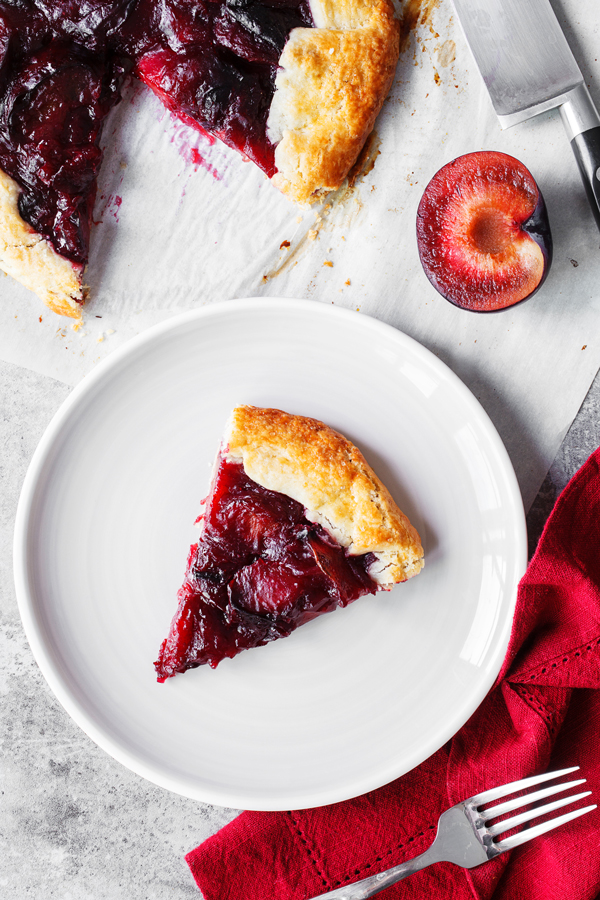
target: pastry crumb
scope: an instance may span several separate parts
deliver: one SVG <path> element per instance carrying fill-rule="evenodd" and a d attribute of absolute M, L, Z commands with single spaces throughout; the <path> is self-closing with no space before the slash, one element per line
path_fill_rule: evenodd
<path fill-rule="evenodd" d="M 323 265 L 329 267 L 333 267 L 333 262 L 329 260 L 325 260 L 327 261 L 324 261 Z"/>
<path fill-rule="evenodd" d="M 290 247 L 291 246 L 291 242 L 289 240 L 285 240 L 281 242 L 279 250 L 280 249 L 286 249 Z"/>
<path fill-rule="evenodd" d="M 351 281 L 352 280 L 348 279 L 345 282 L 346 287 L 351 285 Z"/>
<path fill-rule="evenodd" d="M 587 348 L 587 344 L 584 344 L 581 349 L 584 350 Z"/>
<path fill-rule="evenodd" d="M 318 233 L 317 229 L 310 229 L 307 234 L 308 239 L 312 241 L 313 241 L 317 238 Z"/>

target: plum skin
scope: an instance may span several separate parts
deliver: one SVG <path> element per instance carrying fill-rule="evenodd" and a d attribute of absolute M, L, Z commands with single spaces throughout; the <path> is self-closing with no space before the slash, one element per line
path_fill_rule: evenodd
<path fill-rule="evenodd" d="M 550 269 L 553 251 L 552 238 L 545 202 L 532 174 L 519 160 L 498 151 L 477 151 L 452 160 L 436 173 L 423 193 L 417 214 L 417 242 L 421 263 L 430 282 L 444 298 L 460 308 L 476 312 L 494 312 L 511 307 L 533 296 L 543 284 Z"/>

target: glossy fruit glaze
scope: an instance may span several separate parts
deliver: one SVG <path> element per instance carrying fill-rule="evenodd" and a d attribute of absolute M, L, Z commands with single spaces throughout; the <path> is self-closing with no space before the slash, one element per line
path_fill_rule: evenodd
<path fill-rule="evenodd" d="M 307 0 L 128 0 L 0 0 L 0 168 L 17 181 L 22 190 L 19 202 L 20 215 L 62 255 L 83 265 L 88 255 L 90 222 L 102 153 L 100 143 L 102 125 L 110 109 L 118 101 L 124 77 L 131 72 L 149 85 L 173 112 L 192 125 L 216 135 L 259 165 L 270 177 L 274 170 L 274 149 L 266 135 L 266 122 L 273 93 L 278 60 L 291 28 L 313 24 Z"/>
<path fill-rule="evenodd" d="M 242 465 L 220 458 L 211 493 L 202 522 L 202 533 L 198 544 L 191 547 L 185 579 L 178 596 L 179 604 L 167 638 L 163 643 L 155 666 L 159 682 L 189 668 L 205 664 L 215 667 L 222 659 L 235 656 L 242 651 L 288 635 L 299 626 L 319 615 L 347 605 L 362 595 L 376 592 L 377 586 L 366 571 L 374 559 L 372 554 L 351 558 L 320 526 L 306 520 L 302 506 L 286 495 L 263 488 L 246 475 Z"/>
<path fill-rule="evenodd" d="M 532 296 L 546 279 L 552 259 L 552 239 L 544 200 L 531 173 L 519 160 L 498 151 L 479 151 L 455 159 L 437 172 L 425 190 L 417 213 L 417 241 L 422 264 L 429 280 L 444 297 L 457 306 L 479 312 L 494 311 L 512 306 Z"/>

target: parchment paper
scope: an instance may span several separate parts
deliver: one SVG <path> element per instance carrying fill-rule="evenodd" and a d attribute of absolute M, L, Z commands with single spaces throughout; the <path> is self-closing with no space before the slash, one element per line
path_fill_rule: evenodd
<path fill-rule="evenodd" d="M 600 365 L 600 236 L 588 207 L 580 178 L 557 111 L 502 132 L 448 0 L 408 0 L 404 5 L 403 47 L 395 84 L 379 118 L 357 181 L 316 209 L 299 209 L 280 195 L 254 166 L 232 151 L 177 122 L 145 87 L 132 81 L 104 131 L 105 155 L 95 212 L 88 280 L 91 291 L 83 327 L 75 333 L 69 320 L 52 315 L 33 294 L 0 274 L 0 358 L 74 385 L 115 347 L 149 326 L 183 310 L 232 298 L 262 295 L 305 298 L 356 309 L 390 323 L 421 342 L 447 363 L 475 393 L 499 430 L 515 466 L 526 508 L 530 505 Z M 556 252 L 550 276 L 541 291 L 526 303 L 497 314 L 479 315 L 454 308 L 433 290 L 420 267 L 415 238 L 415 215 L 422 191 L 435 172 L 453 157 L 479 149 L 497 149 L 516 156 L 531 170 L 547 201 Z M 563 0 L 554 6 L 596 103 L 600 105 L 600 4 L 595 0 Z"/>

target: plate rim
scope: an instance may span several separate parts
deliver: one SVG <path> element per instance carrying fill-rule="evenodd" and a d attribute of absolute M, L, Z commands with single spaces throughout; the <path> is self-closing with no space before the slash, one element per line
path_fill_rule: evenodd
<path fill-rule="evenodd" d="M 55 412 L 38 443 L 30 461 L 20 493 L 15 520 L 13 544 L 13 570 L 17 602 L 25 634 L 37 664 L 54 695 L 74 722 L 103 750 L 120 763 L 152 783 L 185 797 L 227 808 L 241 808 L 265 811 L 311 808 L 342 801 L 382 786 L 410 771 L 434 753 L 459 730 L 479 706 L 497 678 L 507 650 L 517 597 L 517 584 L 508 599 L 505 629 L 496 636 L 496 649 L 487 672 L 482 672 L 478 690 L 455 713 L 447 727 L 437 732 L 436 745 L 416 753 L 393 770 L 373 776 L 367 772 L 359 782 L 354 781 L 350 792 L 314 792 L 309 798 L 291 789 L 284 803 L 280 796 L 270 799 L 251 791 L 214 789 L 205 781 L 197 791 L 186 779 L 175 777 L 132 752 L 105 733 L 61 673 L 53 658 L 52 649 L 47 647 L 36 614 L 36 605 L 33 593 L 29 588 L 28 565 L 28 542 L 36 493 L 45 465 L 64 426 L 97 385 L 137 352 L 170 332 L 202 319 L 232 315 L 238 310 L 274 308 L 280 313 L 289 310 L 352 320 L 361 319 L 364 326 L 389 335 L 424 356 L 451 383 L 452 387 L 477 414 L 502 464 L 502 470 L 515 512 L 515 547 L 520 556 L 514 567 L 523 574 L 527 564 L 527 539 L 525 513 L 515 471 L 505 446 L 491 418 L 472 392 L 452 369 L 424 345 L 393 326 L 361 312 L 312 300 L 275 297 L 248 297 L 227 300 L 175 315 L 141 332 L 116 349 L 82 378 Z"/>

